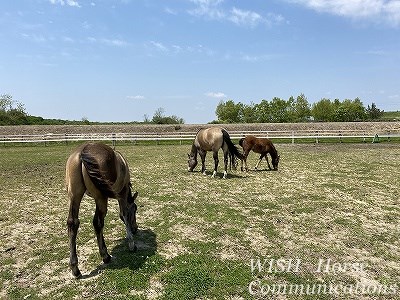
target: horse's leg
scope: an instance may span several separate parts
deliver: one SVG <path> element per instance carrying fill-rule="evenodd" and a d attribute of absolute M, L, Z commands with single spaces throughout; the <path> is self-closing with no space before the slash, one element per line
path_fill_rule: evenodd
<path fill-rule="evenodd" d="M 73 194 L 72 192 L 69 192 L 70 203 L 68 219 L 67 218 L 68 233 L 69 239 L 70 255 L 69 266 L 71 270 L 73 275 L 77 278 L 81 277 L 81 273 L 78 267 L 78 259 L 77 255 L 76 242 L 77 234 L 80 222 L 78 216 L 79 212 L 79 208 L 84 192 L 83 190 L 82 193 Z"/>
<path fill-rule="evenodd" d="M 212 176 L 214 178 L 216 176 L 217 172 L 218 165 L 219 161 L 218 156 L 218 151 L 214 151 L 213 153 L 214 163 L 214 170 Z"/>
<path fill-rule="evenodd" d="M 227 176 L 227 171 L 228 159 L 229 151 L 224 151 L 224 171 L 223 178 L 225 179 Z"/>
<path fill-rule="evenodd" d="M 266 153 L 265 158 L 266 159 L 268 166 L 269 170 L 273 170 L 272 169 L 269 162 L 268 156 Z"/>
<path fill-rule="evenodd" d="M 258 162 L 257 163 L 255 167 L 255 169 L 256 171 L 258 167 L 265 155 L 266 154 L 261 154 Z"/>
<path fill-rule="evenodd" d="M 202 169 L 201 171 L 203 175 L 206 175 L 206 171 L 205 173 L 206 169 L 205 163 L 206 153 L 208 152 L 201 150 L 199 150 L 199 155 L 201 159 L 202 165 Z"/>
<path fill-rule="evenodd" d="M 250 150 L 246 151 L 244 151 L 243 155 L 243 159 L 241 165 L 241 169 L 243 172 L 243 162 L 244 160 L 245 170 L 246 171 L 248 171 L 247 160 L 247 158 L 249 154 Z"/>
<path fill-rule="evenodd" d="M 93 220 L 93 224 L 96 234 L 99 251 L 104 263 L 109 263 L 111 259 L 111 257 L 108 253 L 105 243 L 103 234 L 104 220 L 105 217 L 107 213 L 107 205 L 108 201 L 106 197 L 101 199 L 96 199 L 96 209 L 95 214 Z"/>

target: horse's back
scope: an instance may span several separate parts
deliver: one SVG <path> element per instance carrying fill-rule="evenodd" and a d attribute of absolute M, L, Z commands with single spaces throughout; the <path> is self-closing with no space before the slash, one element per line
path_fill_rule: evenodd
<path fill-rule="evenodd" d="M 209 127 L 211 128 L 206 128 L 202 129 L 197 133 L 195 141 L 199 147 L 203 150 L 208 151 L 216 151 L 220 148 L 222 147 L 223 141 L 223 137 L 222 128 L 218 127 Z"/>
<path fill-rule="evenodd" d="M 81 151 L 81 158 L 82 162 L 90 163 L 94 163 L 98 169 L 98 172 L 107 180 L 111 182 L 115 182 L 118 174 L 117 173 L 116 164 L 117 158 L 113 149 L 106 144 L 98 143 L 88 143 Z"/>
<path fill-rule="evenodd" d="M 119 192 L 122 189 L 123 183 L 119 181 L 126 182 L 125 178 L 118 179 L 118 176 L 121 170 L 118 168 L 119 162 L 119 156 L 117 156 L 112 148 L 104 144 L 98 143 L 87 143 L 78 147 L 70 156 L 67 161 L 66 168 L 66 182 L 68 193 L 78 193 L 76 194 L 86 193 L 96 198 L 100 198 L 106 196 L 113 197 L 115 190 Z"/>
<path fill-rule="evenodd" d="M 274 147 L 271 141 L 267 138 L 259 138 L 255 136 L 251 135 L 247 135 L 249 136 L 246 136 L 243 142 L 243 148 L 248 148 L 246 149 L 252 150 L 257 153 L 261 153 L 268 152 Z"/>

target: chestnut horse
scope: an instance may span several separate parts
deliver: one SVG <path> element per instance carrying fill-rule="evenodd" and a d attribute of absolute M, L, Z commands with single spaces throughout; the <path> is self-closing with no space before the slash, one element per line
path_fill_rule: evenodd
<path fill-rule="evenodd" d="M 69 266 L 72 272 L 75 277 L 81 277 L 81 273 L 78 267 L 78 261 L 76 247 L 76 241 L 79 224 L 78 214 L 81 201 L 85 193 L 95 199 L 96 208 L 93 220 L 93 224 L 96 234 L 99 251 L 104 263 L 110 262 L 111 257 L 108 253 L 104 240 L 103 233 L 104 221 L 107 211 L 108 198 L 113 198 L 118 200 L 120 212 L 120 218 L 125 223 L 129 250 L 134 251 L 136 247 L 133 240 L 133 235 L 137 232 L 136 215 L 137 207 L 134 201 L 139 193 L 135 192 L 132 196 L 132 186 L 130 182 L 130 178 L 129 169 L 126 161 L 121 154 L 104 144 L 98 143 L 87 143 L 77 148 L 69 157 L 66 164 L 66 186 L 68 195 L 70 202 L 69 213 L 67 221 L 68 229 L 70 252 L 70 257 Z"/>
<path fill-rule="evenodd" d="M 218 163 L 219 163 L 218 154 L 219 149 L 222 148 L 224 155 L 224 171 L 223 178 L 227 178 L 227 171 L 228 157 L 229 155 L 235 166 L 235 156 L 242 160 L 243 156 L 233 143 L 230 138 L 228 132 L 224 129 L 220 127 L 211 127 L 204 129 L 200 129 L 197 133 L 194 141 L 192 145 L 191 152 L 188 156 L 188 171 L 193 171 L 197 164 L 197 154 L 199 153 L 202 163 L 202 167 L 201 172 L 206 176 L 205 169 L 205 160 L 207 151 L 212 151 L 214 160 L 214 171 L 211 177 L 215 177 L 217 173 Z"/>
<path fill-rule="evenodd" d="M 274 145 L 269 139 L 265 138 L 258 138 L 251 135 L 246 136 L 246 137 L 239 140 L 239 144 L 243 149 L 244 162 L 246 171 L 248 170 L 247 163 L 247 157 L 252 149 L 253 152 L 261 154 L 258 162 L 255 167 L 256 170 L 264 156 L 268 165 L 269 170 L 271 170 L 271 167 L 269 163 L 267 154 L 270 153 L 272 160 L 273 170 L 278 170 L 278 165 L 280 157 Z M 243 163 L 242 165 L 242 171 L 243 169 Z"/>

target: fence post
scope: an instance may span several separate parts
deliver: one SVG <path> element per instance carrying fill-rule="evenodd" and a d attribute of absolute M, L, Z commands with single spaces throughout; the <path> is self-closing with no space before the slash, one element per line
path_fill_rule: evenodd
<path fill-rule="evenodd" d="M 390 134 L 391 136 L 391 132 L 389 129 L 388 132 L 387 140 L 389 143 L 391 139 Z"/>
<path fill-rule="evenodd" d="M 378 134 L 375 134 L 374 138 L 373 139 L 372 143 L 379 143 L 380 142 Z"/>
<path fill-rule="evenodd" d="M 294 144 L 295 143 L 294 132 L 293 130 L 292 132 L 292 144 Z"/>
<path fill-rule="evenodd" d="M 316 144 L 320 143 L 319 142 L 318 137 L 319 133 L 320 132 L 316 131 Z"/>
<path fill-rule="evenodd" d="M 342 134 L 340 130 L 339 133 L 339 142 L 342 143 Z"/>

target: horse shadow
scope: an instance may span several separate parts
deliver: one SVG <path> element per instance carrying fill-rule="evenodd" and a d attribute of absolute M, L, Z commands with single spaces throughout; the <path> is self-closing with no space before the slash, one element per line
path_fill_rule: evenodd
<path fill-rule="evenodd" d="M 243 178 L 246 176 L 240 175 L 240 173 L 235 173 L 231 172 L 227 174 L 227 178 Z M 199 174 L 203 175 L 205 177 L 211 177 L 213 173 L 213 171 L 210 171 L 206 170 L 206 174 L 205 176 L 202 174 L 200 170 L 195 170 L 190 173 L 197 174 Z M 221 172 L 217 172 L 216 177 L 217 178 L 221 178 L 223 177 L 223 173 Z"/>
<path fill-rule="evenodd" d="M 148 229 L 139 229 L 135 235 L 134 239 L 137 250 L 133 252 L 129 251 L 128 244 L 125 238 L 119 240 L 117 245 L 111 250 L 111 254 L 112 258 L 110 263 L 105 264 L 103 263 L 99 265 L 93 270 L 88 274 L 82 276 L 81 279 L 88 279 L 96 276 L 100 274 L 103 270 L 112 269 L 120 269 L 129 268 L 134 271 L 140 269 L 147 259 L 155 254 L 157 250 L 157 246 L 156 235 L 152 230 Z"/>
<path fill-rule="evenodd" d="M 248 172 L 278 172 L 275 170 L 266 168 L 264 169 L 256 169 L 252 168 L 254 169 L 249 169 Z"/>

